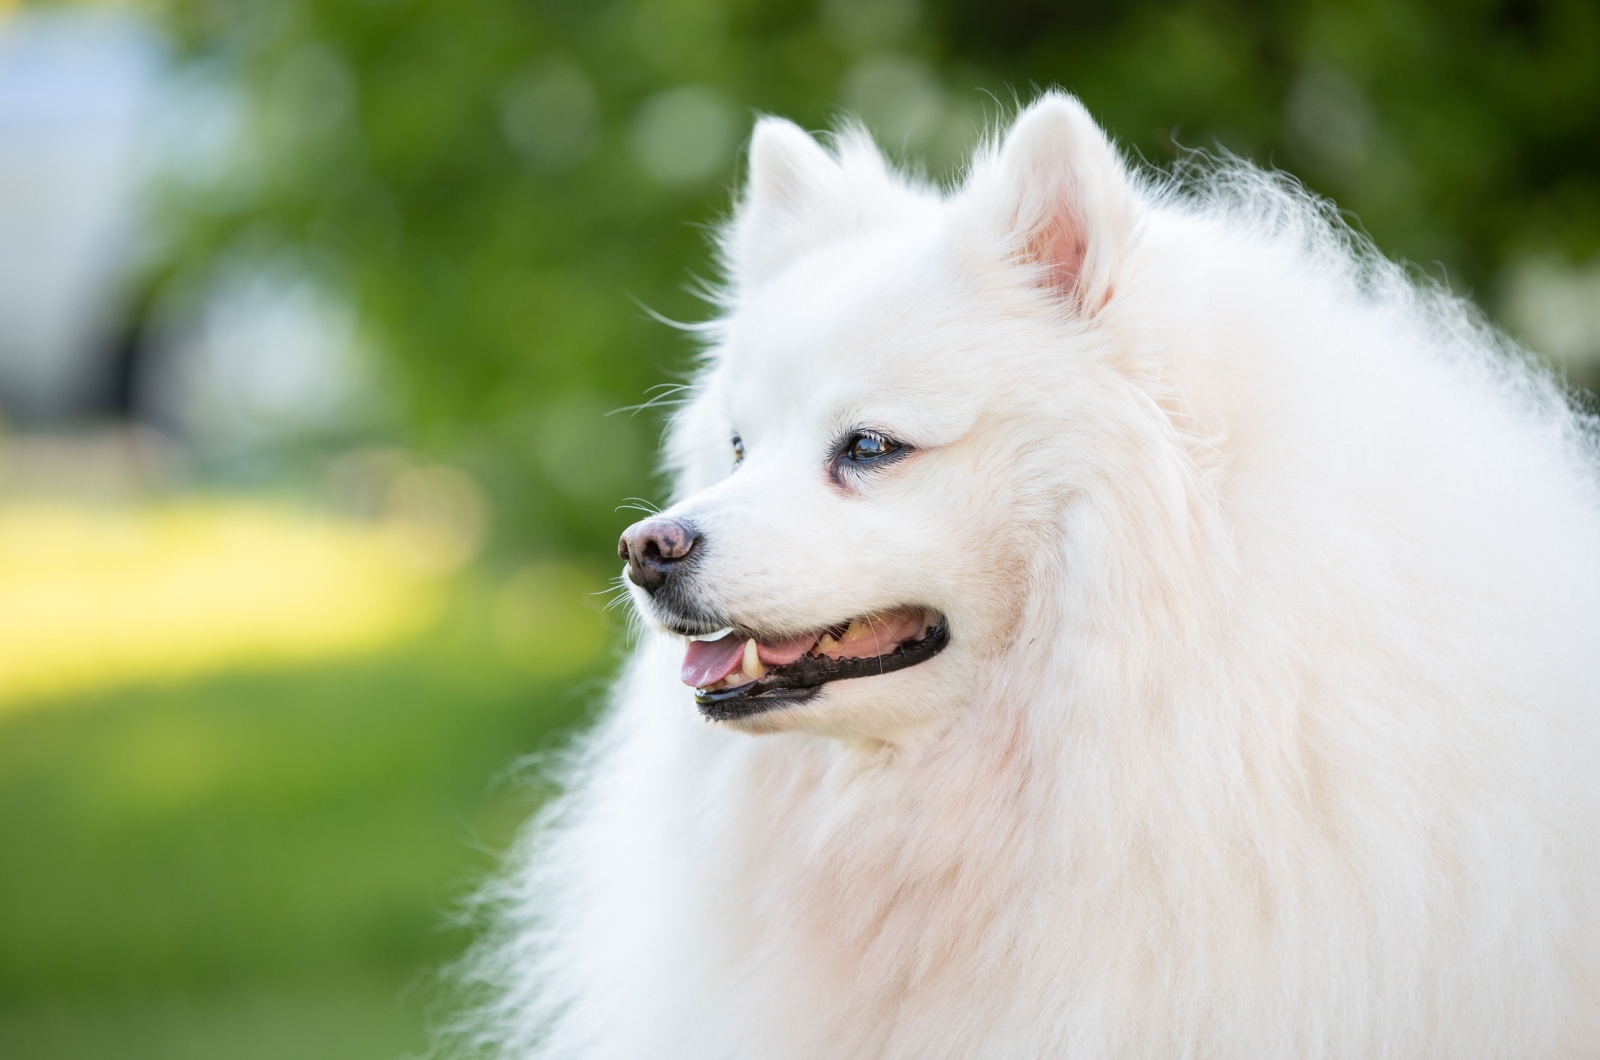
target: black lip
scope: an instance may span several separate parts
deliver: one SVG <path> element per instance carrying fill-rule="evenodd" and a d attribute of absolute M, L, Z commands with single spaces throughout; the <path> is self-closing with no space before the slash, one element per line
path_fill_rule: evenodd
<path fill-rule="evenodd" d="M 939 654 L 950 642 L 947 628 L 942 622 L 931 627 L 920 639 L 902 643 L 893 652 L 865 658 L 832 659 L 824 656 L 805 655 L 789 664 L 773 668 L 756 680 L 734 688 L 715 691 L 696 690 L 695 700 L 703 716 L 715 720 L 733 720 L 804 702 L 816 696 L 825 684 L 838 680 L 881 675 L 914 666 Z"/>

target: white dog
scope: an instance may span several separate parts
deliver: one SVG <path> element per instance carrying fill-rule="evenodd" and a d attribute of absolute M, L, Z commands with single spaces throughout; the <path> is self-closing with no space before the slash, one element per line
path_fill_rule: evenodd
<path fill-rule="evenodd" d="M 1589 424 L 1469 308 L 1377 257 L 1323 206 L 1275 179 L 1238 166 L 1184 181 L 1129 170 L 1076 100 L 1050 93 L 1028 108 L 948 195 L 898 176 L 858 132 L 826 149 L 792 124 L 768 118 L 755 129 L 747 191 L 726 233 L 727 307 L 668 446 L 677 502 L 623 537 L 633 597 L 649 625 L 604 720 L 575 757 L 567 793 L 533 828 L 505 895 L 510 925 L 478 964 L 497 991 L 479 1041 L 513 1057 L 604 1058 L 1471 1058 L 1600 1057 L 1600 482 Z"/>

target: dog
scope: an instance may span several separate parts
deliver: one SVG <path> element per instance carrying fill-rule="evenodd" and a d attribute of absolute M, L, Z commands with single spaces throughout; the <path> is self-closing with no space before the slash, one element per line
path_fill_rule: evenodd
<path fill-rule="evenodd" d="M 474 960 L 489 991 L 476 1042 L 501 1056 L 565 1058 L 1600 1058 L 1600 481 L 1595 430 L 1557 385 L 1459 299 L 1382 258 L 1321 203 L 1286 180 L 1230 161 L 1171 174 L 1132 168 L 1075 98 L 1051 91 L 978 150 L 960 186 L 943 191 L 899 174 L 859 130 L 823 142 L 774 117 L 754 129 L 745 188 L 720 241 L 727 283 L 699 371 L 665 443 L 676 500 L 622 535 L 627 587 L 646 626 L 603 717 L 566 763 L 566 792 L 533 823 L 497 896 L 504 922 Z"/>

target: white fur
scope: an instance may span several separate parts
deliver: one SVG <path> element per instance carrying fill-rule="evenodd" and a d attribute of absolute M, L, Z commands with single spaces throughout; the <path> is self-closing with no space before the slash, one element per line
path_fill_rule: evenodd
<path fill-rule="evenodd" d="M 1600 1056 L 1600 520 L 1592 434 L 1560 394 L 1463 305 L 1375 256 L 1317 201 L 1243 166 L 1184 180 L 1130 173 L 1076 100 L 1050 93 L 1028 108 L 951 195 L 905 181 L 855 132 L 828 151 L 790 124 L 768 119 L 756 129 L 748 191 L 726 235 L 727 309 L 669 445 L 681 514 L 707 534 L 699 592 L 744 625 L 781 631 L 818 627 L 876 608 L 928 604 L 949 616 L 950 648 L 902 672 L 836 683 L 809 705 L 732 725 L 703 722 L 676 674 L 684 643 L 661 632 L 643 637 L 605 717 L 575 755 L 566 794 L 534 824 L 502 895 L 508 921 L 476 966 L 495 992 L 477 1039 L 505 1057 L 596 1058 L 1575 1058 Z M 873 425 L 917 446 L 916 455 L 840 490 L 823 473 L 827 448 L 842 429 Z M 731 432 L 749 455 L 734 471 Z"/>

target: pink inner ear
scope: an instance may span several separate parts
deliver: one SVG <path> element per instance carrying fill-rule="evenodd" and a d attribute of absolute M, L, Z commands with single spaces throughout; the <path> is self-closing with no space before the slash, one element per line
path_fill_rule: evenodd
<path fill-rule="evenodd" d="M 1083 227 L 1067 202 L 1059 200 L 1052 204 L 1051 215 L 1034 233 L 1027 242 L 1025 252 L 1029 260 L 1047 267 L 1046 284 L 1063 296 L 1075 296 L 1087 253 L 1087 242 Z"/>

